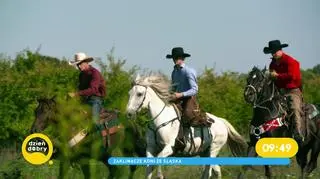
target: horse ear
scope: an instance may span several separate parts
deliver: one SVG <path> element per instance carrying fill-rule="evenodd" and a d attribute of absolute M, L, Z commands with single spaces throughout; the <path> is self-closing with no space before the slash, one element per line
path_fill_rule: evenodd
<path fill-rule="evenodd" d="M 269 70 L 265 70 L 265 71 L 264 73 L 267 78 L 268 76 L 269 78 L 270 74 Z"/>
<path fill-rule="evenodd" d="M 146 78 L 144 78 L 144 82 L 146 83 L 150 80 L 150 76 Z"/>
<path fill-rule="evenodd" d="M 137 81 L 141 79 L 141 78 L 140 74 L 137 74 L 135 81 Z"/>
<path fill-rule="evenodd" d="M 258 70 L 256 69 L 258 68 L 254 65 L 252 69 L 252 71 Z"/>

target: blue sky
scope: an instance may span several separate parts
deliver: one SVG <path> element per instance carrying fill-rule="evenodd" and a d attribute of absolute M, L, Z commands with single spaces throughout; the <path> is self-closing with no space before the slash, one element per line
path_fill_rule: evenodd
<path fill-rule="evenodd" d="M 44 0 L 15 1 L 9 0 L 1 0 L 0 5 L 0 20 L 1 24 L 0 39 L 0 52 L 13 56 L 18 52 L 26 48 L 36 50 L 41 43 L 41 53 L 59 58 L 64 57 L 71 59 L 76 52 L 84 52 L 92 56 L 106 59 L 106 54 L 115 46 L 115 56 L 127 59 L 127 67 L 135 65 L 155 71 L 159 70 L 169 75 L 173 65 L 172 61 L 165 59 L 166 54 L 171 52 L 172 47 L 183 46 L 186 52 L 191 54 L 191 58 L 186 58 L 186 63 L 194 67 L 200 75 L 205 67 L 214 68 L 217 72 L 226 71 L 248 72 L 254 64 L 263 67 L 270 62 L 268 55 L 263 54 L 262 50 L 269 40 L 278 39 L 290 45 L 284 50 L 299 60 L 302 68 L 310 68 L 319 63 L 320 35 L 320 1 L 316 0 L 303 1 L 299 0 L 273 0 L 265 1 L 253 0 L 233 1 L 227 0 L 221 1 L 211 0 L 204 1 L 170 0 L 154 1 L 140 0 L 134 1 L 124 0 L 110 1 L 106 0 L 96 1 L 72 0 L 65 1 L 59 0 L 52 1 Z"/>

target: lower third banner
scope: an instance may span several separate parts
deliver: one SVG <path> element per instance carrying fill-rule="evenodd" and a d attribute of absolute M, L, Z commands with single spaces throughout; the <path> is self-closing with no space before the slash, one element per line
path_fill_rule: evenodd
<path fill-rule="evenodd" d="M 215 158 L 205 157 L 191 157 L 187 158 L 179 157 L 168 157 L 164 158 L 154 157 L 112 157 L 107 160 L 110 165 L 290 165 L 290 158 L 268 158 L 248 157 L 219 157 Z"/>

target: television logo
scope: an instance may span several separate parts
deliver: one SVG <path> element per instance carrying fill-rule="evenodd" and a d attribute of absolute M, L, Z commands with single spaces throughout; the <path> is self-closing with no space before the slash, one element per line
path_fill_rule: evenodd
<path fill-rule="evenodd" d="M 22 154 L 26 161 L 27 161 L 32 164 L 36 165 L 40 165 L 45 163 L 50 160 L 51 157 L 53 152 L 53 146 L 51 141 L 48 136 L 45 135 L 40 133 L 35 133 L 25 137 L 27 138 L 23 141 L 22 148 Z"/>

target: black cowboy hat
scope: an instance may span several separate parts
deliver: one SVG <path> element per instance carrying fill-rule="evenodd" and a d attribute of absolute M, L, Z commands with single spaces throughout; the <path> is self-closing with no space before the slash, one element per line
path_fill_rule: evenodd
<path fill-rule="evenodd" d="M 274 53 L 283 48 L 288 47 L 288 44 L 280 44 L 282 43 L 278 40 L 271 40 L 273 41 L 269 41 L 268 46 L 269 47 L 264 47 L 263 51 L 265 54 Z"/>
<path fill-rule="evenodd" d="M 184 58 L 186 57 L 190 57 L 191 55 L 187 53 L 184 53 L 184 51 L 182 47 L 176 47 L 172 49 L 172 52 L 170 56 L 170 54 L 166 55 L 166 58 L 171 58 L 176 59 L 174 58 L 180 57 Z"/>

